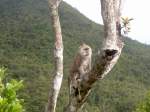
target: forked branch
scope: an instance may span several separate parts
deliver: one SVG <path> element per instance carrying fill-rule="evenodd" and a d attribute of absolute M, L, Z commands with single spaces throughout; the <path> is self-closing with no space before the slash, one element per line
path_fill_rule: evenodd
<path fill-rule="evenodd" d="M 123 43 L 121 40 L 120 27 L 120 14 L 121 16 L 120 10 L 121 4 L 121 0 L 101 0 L 101 11 L 104 24 L 105 38 L 104 36 L 103 47 L 99 50 L 101 51 L 97 56 L 93 65 L 92 69 L 85 69 L 85 71 L 83 72 L 81 72 L 81 68 L 86 68 L 84 67 L 88 65 L 87 62 L 89 61 L 85 60 L 87 55 L 86 55 L 79 59 L 81 64 L 73 68 L 78 68 L 75 73 L 73 70 L 72 70 L 70 74 L 74 74 L 75 75 L 71 75 L 69 79 L 70 93 L 70 97 L 68 106 L 65 108 L 65 112 L 76 112 L 81 109 L 89 94 L 91 90 L 92 86 L 98 79 L 102 79 L 104 76 L 108 74 L 117 62 L 121 54 L 122 49 L 124 44 Z M 84 52 L 81 53 L 86 54 L 87 50 L 85 48 Z M 76 57 L 75 60 L 76 63 L 78 61 Z M 79 52 L 81 49 L 81 47 L 79 47 Z"/>

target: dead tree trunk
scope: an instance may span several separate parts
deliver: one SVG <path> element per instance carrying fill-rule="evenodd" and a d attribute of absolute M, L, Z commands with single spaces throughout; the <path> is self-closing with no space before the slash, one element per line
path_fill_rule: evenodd
<path fill-rule="evenodd" d="M 70 83 L 70 97 L 68 106 L 65 108 L 65 112 L 77 112 L 81 109 L 89 94 L 91 90 L 92 86 L 98 79 L 102 79 L 104 76 L 108 74 L 117 62 L 121 54 L 121 53 L 123 46 L 123 42 L 121 41 L 121 37 L 120 18 L 120 14 L 121 0 L 101 0 L 101 11 L 104 24 L 105 38 L 104 36 L 103 46 L 100 50 L 100 52 L 97 56 L 94 63 L 92 68 L 89 72 L 85 74 L 77 73 L 75 77 L 79 77 L 77 78 L 69 78 L 70 81 L 68 82 L 72 82 L 74 83 Z"/>
<path fill-rule="evenodd" d="M 49 7 L 51 11 L 51 17 L 53 29 L 55 34 L 55 38 L 54 53 L 55 68 L 54 73 L 55 71 L 54 76 L 54 78 L 52 84 L 52 86 L 50 90 L 49 95 L 48 103 L 46 107 L 45 112 L 55 112 L 55 111 L 57 100 L 58 95 L 60 90 L 63 77 L 63 44 L 62 39 L 61 28 L 59 18 L 58 11 L 58 7 L 61 1 L 62 0 L 50 0 L 48 1 L 49 3 Z"/>

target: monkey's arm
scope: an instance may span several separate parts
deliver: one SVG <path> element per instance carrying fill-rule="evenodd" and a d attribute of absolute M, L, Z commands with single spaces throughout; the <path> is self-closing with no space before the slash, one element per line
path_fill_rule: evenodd
<path fill-rule="evenodd" d="M 79 77 L 82 77 L 85 73 L 85 71 L 83 65 L 78 68 L 79 73 Z"/>

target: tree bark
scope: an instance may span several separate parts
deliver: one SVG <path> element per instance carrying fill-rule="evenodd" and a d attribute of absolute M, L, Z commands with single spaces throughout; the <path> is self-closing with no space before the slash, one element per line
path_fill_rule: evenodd
<path fill-rule="evenodd" d="M 58 11 L 58 7 L 61 1 L 62 0 L 50 0 L 48 1 L 49 3 L 49 7 L 51 11 L 51 16 L 52 24 L 55 36 L 54 54 L 55 68 L 54 73 L 55 71 L 54 76 L 54 80 L 53 78 L 52 86 L 49 93 L 48 103 L 45 109 L 45 112 L 55 112 L 55 110 L 57 102 L 58 95 L 60 90 L 63 77 L 63 43 L 62 38 L 61 27 L 59 19 Z"/>
<path fill-rule="evenodd" d="M 123 43 L 121 39 L 121 33 L 120 22 L 120 14 L 121 16 L 120 10 L 121 4 L 121 0 L 101 0 L 101 11 L 104 24 L 105 38 L 104 36 L 103 46 L 100 50 L 101 52 L 97 55 L 93 66 L 91 71 L 85 75 L 84 76 L 80 76 L 80 83 L 78 81 L 79 79 L 77 80 L 73 78 L 70 78 L 70 80 L 74 80 L 71 82 L 75 82 L 80 84 L 77 85 L 78 91 L 74 91 L 74 93 L 70 93 L 70 97 L 68 106 L 66 107 L 64 111 L 67 112 L 77 112 L 81 109 L 89 94 L 91 90 L 93 84 L 99 79 L 103 79 L 104 76 L 108 74 L 117 62 L 121 54 L 122 49 L 124 44 Z M 74 89 L 72 85 L 70 92 Z"/>

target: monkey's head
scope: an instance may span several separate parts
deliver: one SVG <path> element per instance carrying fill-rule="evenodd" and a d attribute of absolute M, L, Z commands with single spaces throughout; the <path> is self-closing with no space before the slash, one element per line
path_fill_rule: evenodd
<path fill-rule="evenodd" d="M 92 50 L 90 46 L 84 43 L 81 45 L 80 45 L 79 49 L 79 53 L 82 58 L 84 58 L 91 57 L 92 53 Z"/>

